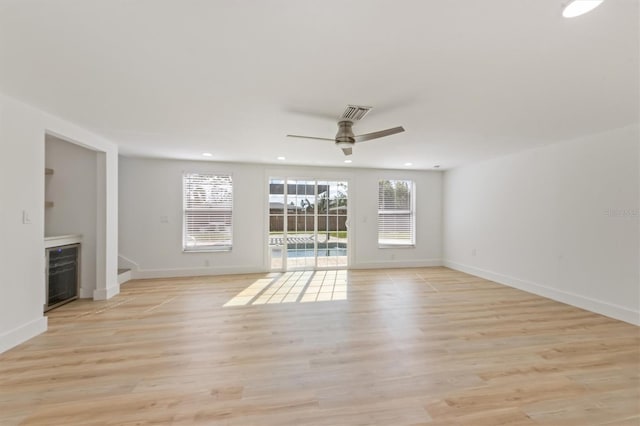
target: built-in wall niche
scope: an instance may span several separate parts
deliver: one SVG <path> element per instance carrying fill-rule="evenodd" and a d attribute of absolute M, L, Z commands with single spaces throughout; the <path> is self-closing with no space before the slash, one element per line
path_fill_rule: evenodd
<path fill-rule="evenodd" d="M 92 297 L 96 287 L 97 261 L 96 249 L 98 212 L 98 153 L 81 145 L 50 135 L 45 136 L 45 168 L 44 172 L 45 186 L 45 239 L 71 235 L 82 235 L 82 241 L 80 257 L 80 297 Z"/>

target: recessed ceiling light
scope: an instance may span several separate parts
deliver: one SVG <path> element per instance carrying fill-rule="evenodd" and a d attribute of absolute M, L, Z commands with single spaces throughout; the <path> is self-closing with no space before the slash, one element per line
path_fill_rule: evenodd
<path fill-rule="evenodd" d="M 203 155 L 202 156 L 208 157 L 212 157 L 213 155 L 212 153 L 206 152 L 201 154 Z"/>
<path fill-rule="evenodd" d="M 565 6 L 562 13 L 563 17 L 567 18 L 571 18 L 579 16 L 589 12 L 599 6 L 604 0 L 572 0 Z"/>
<path fill-rule="evenodd" d="M 413 165 L 413 163 L 409 162 L 405 163 L 404 162 L 404 166 L 407 166 L 408 167 Z"/>
<path fill-rule="evenodd" d="M 352 160 L 348 159 L 344 160 L 344 164 L 345 163 L 349 164 L 352 163 Z"/>
<path fill-rule="evenodd" d="M 287 160 L 286 159 L 286 157 L 282 156 L 278 156 L 277 159 L 281 161 Z"/>

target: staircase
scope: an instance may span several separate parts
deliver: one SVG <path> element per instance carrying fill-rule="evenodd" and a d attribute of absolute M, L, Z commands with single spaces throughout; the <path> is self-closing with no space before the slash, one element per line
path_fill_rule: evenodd
<path fill-rule="evenodd" d="M 131 269 L 125 268 L 120 269 L 119 267 L 118 272 L 118 282 L 120 285 L 132 279 L 131 273 Z"/>
<path fill-rule="evenodd" d="M 119 253 L 118 260 L 118 282 L 120 285 L 134 278 L 134 271 L 137 271 L 139 268 L 137 263 Z"/>

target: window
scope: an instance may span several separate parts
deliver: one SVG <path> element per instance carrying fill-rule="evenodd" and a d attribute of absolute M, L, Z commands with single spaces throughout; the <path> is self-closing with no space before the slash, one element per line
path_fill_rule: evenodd
<path fill-rule="evenodd" d="M 232 249 L 232 216 L 233 202 L 232 177 L 227 174 L 213 174 L 187 173 L 183 176 L 183 203 L 184 209 L 183 222 L 183 251 L 227 251 Z"/>
<path fill-rule="evenodd" d="M 379 180 L 378 207 L 378 243 L 380 247 L 409 246 L 415 246 L 415 223 L 414 200 L 414 182 L 407 180 Z"/>

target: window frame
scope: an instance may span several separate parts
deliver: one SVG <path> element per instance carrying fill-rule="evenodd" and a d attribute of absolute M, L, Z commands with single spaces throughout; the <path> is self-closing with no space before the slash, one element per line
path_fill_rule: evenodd
<path fill-rule="evenodd" d="M 410 179 L 384 178 L 380 178 L 378 181 L 378 194 L 377 223 L 377 238 L 378 248 L 384 249 L 393 248 L 415 248 L 416 244 L 416 184 L 414 180 Z M 380 205 L 381 193 L 381 183 L 385 181 L 400 181 L 408 183 L 409 195 L 409 210 L 382 210 Z M 380 238 L 381 232 L 382 216 L 393 214 L 409 214 L 410 232 L 410 241 L 394 243 L 392 242 L 380 242 L 385 241 Z"/>
<path fill-rule="evenodd" d="M 187 253 L 222 252 L 227 252 L 232 251 L 233 245 L 234 199 L 234 195 L 233 174 L 226 172 L 183 172 L 182 177 L 182 252 Z M 189 245 L 187 240 L 191 234 L 187 228 L 187 219 L 189 211 L 198 213 L 215 212 L 228 212 L 228 228 L 228 243 L 218 244 L 214 243 L 204 244 L 200 246 Z M 188 200 L 187 197 L 187 183 L 190 176 L 218 178 L 225 178 L 229 180 L 229 185 L 231 198 L 230 203 L 230 209 L 225 205 L 220 207 L 204 208 L 191 208 L 187 207 Z M 212 189 L 220 186 L 215 185 L 211 185 Z"/>

